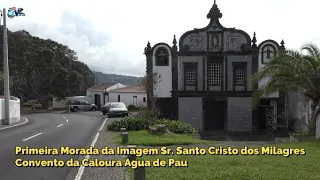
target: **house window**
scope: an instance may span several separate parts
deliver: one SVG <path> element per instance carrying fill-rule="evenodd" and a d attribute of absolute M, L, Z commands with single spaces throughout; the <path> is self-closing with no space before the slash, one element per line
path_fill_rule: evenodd
<path fill-rule="evenodd" d="M 155 55 L 155 66 L 169 66 L 169 54 L 167 49 L 163 47 L 161 47 L 157 49 Z"/>
<path fill-rule="evenodd" d="M 118 95 L 118 102 L 120 102 L 120 95 Z"/>
<path fill-rule="evenodd" d="M 143 97 L 143 102 L 146 102 L 146 97 Z"/>
<path fill-rule="evenodd" d="M 234 70 L 235 81 L 235 85 L 244 85 L 245 81 L 245 70 L 242 68 L 238 68 Z"/>
<path fill-rule="evenodd" d="M 185 89 L 192 90 L 196 90 L 197 84 L 197 63 L 184 63 L 184 81 Z"/>
<path fill-rule="evenodd" d="M 209 85 L 220 85 L 221 83 L 222 66 L 222 64 L 220 63 L 210 63 L 208 66 L 208 73 Z"/>

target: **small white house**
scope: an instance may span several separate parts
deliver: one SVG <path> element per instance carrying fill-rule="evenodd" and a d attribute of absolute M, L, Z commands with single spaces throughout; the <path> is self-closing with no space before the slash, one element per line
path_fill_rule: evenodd
<path fill-rule="evenodd" d="M 87 89 L 86 95 L 88 96 L 92 103 L 96 104 L 99 108 L 107 102 L 109 102 L 109 91 L 114 90 L 120 88 L 126 87 L 126 86 L 120 83 L 102 83 Z"/>
<path fill-rule="evenodd" d="M 141 86 L 132 86 L 130 87 L 126 87 L 113 90 L 109 92 L 110 102 L 123 102 L 126 106 L 133 105 L 137 107 L 146 107 L 147 105 L 147 96 L 146 92 L 145 87 Z"/>

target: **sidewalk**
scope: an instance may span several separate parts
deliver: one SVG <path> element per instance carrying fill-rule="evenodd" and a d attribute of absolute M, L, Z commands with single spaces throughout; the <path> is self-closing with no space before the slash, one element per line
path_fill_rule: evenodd
<path fill-rule="evenodd" d="M 104 168 L 95 167 L 89 168 L 91 167 L 86 167 L 81 178 L 81 180 L 130 180 L 130 178 L 125 171 L 124 167 L 102 167 Z M 118 146 L 112 142 L 116 133 L 112 132 L 106 131 L 106 125 L 111 123 L 112 119 L 108 119 L 105 126 L 100 132 L 100 135 L 95 145 L 95 148 L 99 148 L 99 149 L 103 148 L 107 146 L 114 149 Z M 90 159 L 109 160 L 122 160 L 126 159 L 122 156 L 118 155 L 113 156 L 101 155 L 95 155 L 97 156 L 91 155 Z"/>

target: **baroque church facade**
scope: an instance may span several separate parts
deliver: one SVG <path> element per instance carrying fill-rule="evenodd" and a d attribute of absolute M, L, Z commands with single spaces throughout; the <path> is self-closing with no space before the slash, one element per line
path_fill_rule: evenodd
<path fill-rule="evenodd" d="M 145 53 L 147 62 L 147 74 L 158 74 L 161 79 L 153 90 L 152 96 L 156 97 L 158 107 L 165 116 L 174 119 L 178 119 L 192 125 L 200 131 L 208 131 L 223 130 L 228 132 L 249 131 L 256 129 L 263 129 L 266 123 L 265 115 L 265 109 L 260 112 L 253 107 L 252 98 L 252 94 L 255 88 L 263 86 L 268 79 L 263 80 L 256 85 L 251 84 L 251 76 L 259 70 L 277 51 L 285 49 L 283 40 L 280 44 L 273 40 L 266 40 L 257 45 L 256 34 L 251 38 L 246 32 L 235 28 L 227 28 L 221 25 L 219 21 L 223 16 L 215 2 L 206 17 L 211 20 L 206 27 L 185 32 L 180 38 L 178 45 L 174 35 L 173 46 L 163 43 L 158 43 L 152 47 L 149 42 L 145 49 Z M 284 95 L 280 93 L 276 93 L 266 98 L 261 98 L 260 103 L 260 107 L 272 107 L 272 113 L 277 115 L 284 105 Z"/>

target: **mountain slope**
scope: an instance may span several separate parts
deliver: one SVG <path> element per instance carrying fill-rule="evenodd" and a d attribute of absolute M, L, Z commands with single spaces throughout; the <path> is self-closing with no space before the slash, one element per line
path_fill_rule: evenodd
<path fill-rule="evenodd" d="M 120 83 L 128 86 L 135 85 L 138 83 L 141 78 L 142 77 L 129 76 L 113 74 L 106 74 L 101 72 L 97 72 L 93 71 L 93 73 L 95 77 L 95 83 L 112 83 L 110 82 Z"/>

